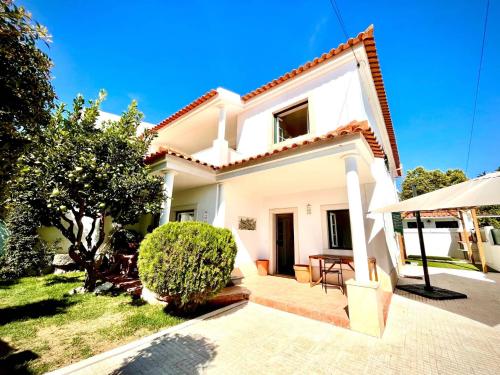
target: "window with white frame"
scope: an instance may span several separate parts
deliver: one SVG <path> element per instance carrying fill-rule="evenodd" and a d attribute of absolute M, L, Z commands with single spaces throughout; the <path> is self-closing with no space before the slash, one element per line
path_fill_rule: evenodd
<path fill-rule="evenodd" d="M 310 133 L 309 132 L 308 102 L 306 101 L 292 106 L 274 114 L 274 143 L 278 143 Z"/>
<path fill-rule="evenodd" d="M 339 249 L 352 250 L 352 243 L 350 223 L 349 214 L 349 210 L 329 210 L 327 212 L 328 235 L 329 247 L 331 249 Z"/>

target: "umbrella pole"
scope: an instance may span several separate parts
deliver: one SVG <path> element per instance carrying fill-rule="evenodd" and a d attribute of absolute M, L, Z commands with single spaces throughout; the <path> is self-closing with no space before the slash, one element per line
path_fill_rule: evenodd
<path fill-rule="evenodd" d="M 417 228 L 421 253 L 423 270 L 424 274 L 425 286 L 425 290 L 430 291 L 434 290 L 433 289 L 430 283 L 430 279 L 429 277 L 427 260 L 424 241 L 422 229 L 423 225 L 420 215 L 420 211 L 416 211 L 415 213 L 417 224 Z"/>
<path fill-rule="evenodd" d="M 424 275 L 425 285 L 424 289 L 428 291 L 432 291 L 433 289 L 430 283 L 430 279 L 429 277 L 427 260 L 424 241 L 422 229 L 423 228 L 423 224 L 421 220 L 420 211 L 415 211 L 415 215 L 417 223 L 417 229 L 419 240 L 420 249 L 422 258 L 422 263 Z M 412 185 L 412 189 L 413 197 L 417 197 L 417 192 L 416 185 Z"/>

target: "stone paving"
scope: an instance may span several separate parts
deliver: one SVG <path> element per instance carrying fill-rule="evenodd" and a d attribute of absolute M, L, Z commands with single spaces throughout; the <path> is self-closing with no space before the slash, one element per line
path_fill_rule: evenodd
<path fill-rule="evenodd" d="M 430 301 L 398 291 L 393 297 L 383 339 L 373 338 L 322 322 L 313 320 L 249 302 L 230 309 L 204 320 L 181 325 L 118 349 L 110 354 L 106 353 L 55 372 L 61 374 L 189 374 L 197 373 L 222 374 L 371 374 L 494 374 L 500 372 L 500 274 L 489 273 L 485 278 L 480 272 L 439 270 L 433 269 L 431 278 L 432 284 L 466 293 L 470 297 L 466 300 L 444 301 Z M 404 272 L 408 274 L 419 274 L 419 268 L 408 267 Z M 422 282 L 405 278 L 402 282 Z"/>

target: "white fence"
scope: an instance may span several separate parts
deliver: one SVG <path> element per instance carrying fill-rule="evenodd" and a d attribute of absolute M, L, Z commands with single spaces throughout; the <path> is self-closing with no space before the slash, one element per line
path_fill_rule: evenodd
<path fill-rule="evenodd" d="M 488 226 L 487 227 L 481 228 L 481 232 L 484 242 L 485 256 L 487 265 L 496 270 L 500 272 L 500 245 L 495 245 L 492 236 L 491 231 L 494 227 Z"/>
<path fill-rule="evenodd" d="M 422 229 L 425 247 L 427 256 L 452 257 L 462 259 L 464 255 L 458 243 L 459 239 L 459 229 L 453 228 L 424 228 Z M 412 229 L 404 228 L 404 238 L 407 256 L 410 255 L 421 255 L 417 229 Z"/>

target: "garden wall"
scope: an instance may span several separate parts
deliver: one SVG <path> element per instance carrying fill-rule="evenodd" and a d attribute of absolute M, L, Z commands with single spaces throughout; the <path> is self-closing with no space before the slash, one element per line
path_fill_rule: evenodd
<path fill-rule="evenodd" d="M 423 228 L 424 244 L 425 244 L 426 254 L 429 256 L 452 257 L 461 259 L 464 257 L 458 243 L 459 237 L 459 229 L 449 228 Z M 417 229 L 412 229 L 404 228 L 404 237 L 407 255 L 421 255 Z"/>

